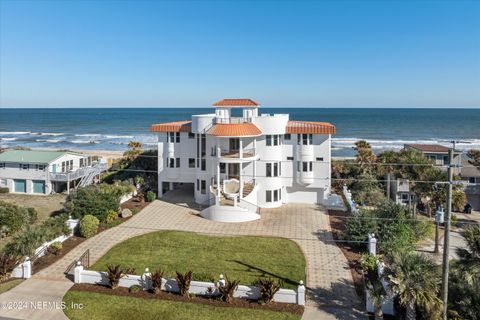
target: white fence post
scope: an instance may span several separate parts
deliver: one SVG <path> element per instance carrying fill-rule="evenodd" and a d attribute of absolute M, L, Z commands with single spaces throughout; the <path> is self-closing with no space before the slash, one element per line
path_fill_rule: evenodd
<path fill-rule="evenodd" d="M 374 233 L 370 233 L 372 234 L 368 234 L 368 249 L 370 254 L 375 255 L 376 255 L 376 247 L 377 239 L 375 237 Z"/>
<path fill-rule="evenodd" d="M 79 222 L 79 220 L 77 219 L 72 219 L 72 218 L 70 215 L 69 218 L 66 222 L 67 225 L 70 230 L 70 236 L 72 236 L 74 235 L 74 231 L 77 226 Z"/>
<path fill-rule="evenodd" d="M 150 289 L 151 287 L 151 273 L 149 272 L 149 268 L 145 268 L 145 270 L 141 278 L 142 280 L 142 286 L 144 291 L 146 291 Z"/>
<path fill-rule="evenodd" d="M 22 265 L 23 273 L 23 278 L 26 279 L 30 278 L 32 274 L 32 270 L 30 258 L 27 256 L 25 259 L 25 260 Z"/>
<path fill-rule="evenodd" d="M 218 279 L 217 285 L 218 287 L 222 287 L 225 286 L 226 283 L 224 278 L 223 274 L 220 274 L 219 277 L 219 281 Z"/>
<path fill-rule="evenodd" d="M 77 265 L 74 269 L 74 283 L 82 283 L 81 274 L 84 268 L 81 264 L 80 260 L 79 262 L 78 260 Z"/>
<path fill-rule="evenodd" d="M 305 287 L 302 280 L 301 279 L 298 287 L 297 290 L 297 304 L 301 305 L 305 305 Z"/>

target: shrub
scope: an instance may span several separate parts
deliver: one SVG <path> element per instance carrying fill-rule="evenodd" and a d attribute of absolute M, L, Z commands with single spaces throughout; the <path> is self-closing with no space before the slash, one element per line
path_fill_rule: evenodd
<path fill-rule="evenodd" d="M 129 292 L 132 293 L 137 293 L 143 290 L 142 289 L 139 285 L 133 285 L 129 288 Z"/>
<path fill-rule="evenodd" d="M 367 241 L 369 233 L 376 232 L 376 225 L 377 227 L 376 221 L 370 211 L 364 210 L 360 210 L 360 212 L 348 219 L 346 223 L 345 237 L 347 240 L 358 241 Z"/>
<path fill-rule="evenodd" d="M 106 217 L 106 221 L 104 222 L 109 223 L 110 223 L 116 219 L 117 219 L 118 215 L 118 213 L 117 212 L 113 210 L 109 210 Z"/>
<path fill-rule="evenodd" d="M 107 270 L 108 268 L 107 274 L 109 281 L 111 289 L 116 289 L 118 286 L 119 281 L 124 275 L 123 271 L 120 266 L 121 265 L 116 265 L 114 266 L 109 264 L 108 266 L 107 264 Z"/>
<path fill-rule="evenodd" d="M 59 255 L 63 247 L 62 243 L 58 241 L 56 241 L 49 245 L 49 247 L 47 249 L 48 254 Z"/>
<path fill-rule="evenodd" d="M 255 283 L 255 285 L 259 287 L 260 291 L 261 299 L 263 303 L 268 303 L 272 301 L 276 292 L 280 289 L 280 287 L 276 282 L 276 281 L 270 278 L 259 278 Z"/>
<path fill-rule="evenodd" d="M 146 195 L 147 202 L 153 202 L 156 198 L 156 194 L 154 192 L 150 191 L 148 191 Z"/>
<path fill-rule="evenodd" d="M 188 296 L 188 293 L 190 285 L 192 278 L 192 271 L 189 271 L 184 274 L 181 273 L 177 271 L 176 274 L 176 280 L 179 287 L 180 293 L 180 295 L 184 296 Z"/>
<path fill-rule="evenodd" d="M 226 275 L 225 278 L 225 285 L 221 286 L 218 287 L 221 297 L 222 300 L 228 303 L 232 303 L 234 291 L 238 288 L 239 281 L 237 280 L 230 280 Z"/>
<path fill-rule="evenodd" d="M 131 184 L 121 183 L 117 183 L 112 185 L 104 184 L 93 185 L 83 188 L 78 189 L 71 193 L 67 199 L 66 206 L 67 211 L 75 218 L 81 218 L 86 215 L 90 214 L 98 218 L 102 222 L 106 222 L 109 211 L 117 211 L 120 204 L 120 198 L 125 194 L 131 192 L 133 187 Z"/>
<path fill-rule="evenodd" d="M 457 215 L 453 214 L 451 216 L 451 222 L 452 226 L 456 226 L 458 221 L 458 219 Z"/>
<path fill-rule="evenodd" d="M 1 187 L 0 189 L 0 193 L 4 194 L 9 193 L 9 188 L 7 187 Z"/>
<path fill-rule="evenodd" d="M 35 222 L 37 218 L 37 214 L 34 208 L 26 208 L 2 201 L 0 201 L 0 224 L 2 228 L 0 236 L 4 237 L 5 236 L 11 235 L 23 228 Z"/>
<path fill-rule="evenodd" d="M 3 281 L 9 278 L 11 273 L 18 263 L 19 263 L 20 259 L 18 256 L 5 253 L 0 253 L 0 281 Z"/>
<path fill-rule="evenodd" d="M 361 257 L 360 262 L 363 270 L 367 272 L 377 272 L 377 268 L 379 264 L 379 260 L 377 256 L 369 253 L 363 253 Z"/>
<path fill-rule="evenodd" d="M 156 294 L 160 293 L 161 290 L 162 280 L 164 272 L 163 270 L 159 269 L 156 270 L 156 271 L 151 274 L 152 285 L 154 293 Z"/>
<path fill-rule="evenodd" d="M 49 241 L 59 236 L 68 234 L 70 232 L 66 223 L 66 215 L 60 215 L 58 216 L 49 218 L 40 225 L 32 227 L 27 227 L 24 232 L 14 237 L 5 247 L 5 252 L 20 256 L 32 256 L 37 248 L 47 241 Z"/>
<path fill-rule="evenodd" d="M 89 215 L 85 215 L 80 221 L 79 228 L 81 236 L 88 238 L 96 234 L 97 230 L 99 226 L 99 221 L 95 216 Z"/>

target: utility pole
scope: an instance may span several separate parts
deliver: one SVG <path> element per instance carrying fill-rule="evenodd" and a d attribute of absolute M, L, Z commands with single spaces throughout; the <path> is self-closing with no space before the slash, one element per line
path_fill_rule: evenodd
<path fill-rule="evenodd" d="M 448 154 L 449 161 L 448 166 L 448 176 L 447 203 L 445 215 L 445 220 L 444 227 L 445 225 L 444 236 L 443 261 L 442 264 L 442 292 L 443 310 L 442 319 L 447 320 L 448 294 L 448 287 L 449 265 L 449 247 L 450 219 L 452 207 L 452 195 L 453 173 L 452 166 L 453 168 L 453 149 L 449 149 Z"/>

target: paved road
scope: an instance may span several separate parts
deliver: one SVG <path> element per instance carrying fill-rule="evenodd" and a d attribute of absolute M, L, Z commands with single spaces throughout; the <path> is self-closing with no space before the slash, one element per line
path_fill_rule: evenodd
<path fill-rule="evenodd" d="M 134 236 L 158 230 L 176 230 L 191 231 L 208 234 L 280 236 L 291 239 L 299 244 L 307 259 L 307 306 L 303 319 L 364 319 L 359 301 L 356 295 L 346 259 L 332 240 L 327 214 L 315 205 L 295 204 L 285 205 L 277 209 L 264 209 L 260 220 L 250 222 L 233 224 L 210 221 L 197 216 L 197 211 L 181 206 L 157 200 L 128 221 L 114 228 L 105 231 L 82 243 L 53 265 L 41 271 L 9 292 L 0 295 L 0 301 L 48 301 L 59 302 L 72 283 L 64 277 L 63 272 L 71 262 L 78 258 L 86 249 L 90 249 L 90 259 L 91 265 L 116 244 Z M 28 310 L 2 310 L 2 316 L 23 319 L 65 319 L 63 312 L 57 309 Z"/>

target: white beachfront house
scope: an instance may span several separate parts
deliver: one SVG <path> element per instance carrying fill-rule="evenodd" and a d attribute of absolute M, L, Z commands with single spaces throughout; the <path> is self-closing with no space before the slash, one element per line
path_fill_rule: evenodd
<path fill-rule="evenodd" d="M 91 184 L 99 174 L 107 169 L 107 165 L 99 160 L 93 161 L 91 156 L 72 152 L 52 151 L 8 150 L 0 154 L 0 187 L 7 187 L 11 193 L 44 194 L 49 194 L 53 192 L 57 192 L 70 191 L 70 189 Z"/>
<path fill-rule="evenodd" d="M 220 221 L 245 221 L 259 219 L 258 208 L 274 208 L 286 203 L 328 203 L 330 191 L 331 134 L 335 134 L 335 128 L 331 123 L 307 121 L 291 121 L 288 114 L 266 114 L 259 112 L 259 104 L 249 99 L 225 99 L 214 103 L 215 113 L 192 116 L 191 120 L 150 125 L 150 131 L 158 133 L 158 188 L 160 197 L 166 192 L 180 185 L 191 184 L 191 195 L 195 202 L 207 206 L 200 214 L 207 218 Z"/>

